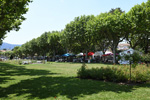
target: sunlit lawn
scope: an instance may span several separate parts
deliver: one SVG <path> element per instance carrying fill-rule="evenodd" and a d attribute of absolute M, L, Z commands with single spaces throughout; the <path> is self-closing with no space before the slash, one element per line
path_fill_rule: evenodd
<path fill-rule="evenodd" d="M 6 63 L 1 63 L 0 61 L 0 99 L 3 100 L 33 100 L 41 100 L 39 99 L 48 100 L 150 100 L 150 84 L 136 85 L 122 85 L 115 83 L 99 81 L 91 80 L 81 80 L 75 77 L 78 75 L 76 74 L 78 69 L 80 68 L 82 64 L 64 63 L 57 63 L 41 64 L 19 65 L 14 65 Z M 87 64 L 88 67 L 99 67 L 103 66 L 108 67 L 106 66 L 111 66 L 113 65 L 92 64 Z"/>

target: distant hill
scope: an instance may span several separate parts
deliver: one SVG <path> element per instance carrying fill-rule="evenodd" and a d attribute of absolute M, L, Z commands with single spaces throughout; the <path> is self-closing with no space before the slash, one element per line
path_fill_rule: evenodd
<path fill-rule="evenodd" d="M 11 44 L 3 42 L 2 46 L 1 44 L 0 46 L 0 50 L 7 49 L 7 50 L 11 50 L 15 47 L 17 46 L 21 46 L 22 45 L 15 44 Z"/>

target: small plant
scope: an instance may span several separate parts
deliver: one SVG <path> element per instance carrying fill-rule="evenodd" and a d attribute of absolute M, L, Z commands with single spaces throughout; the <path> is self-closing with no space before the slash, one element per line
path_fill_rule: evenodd
<path fill-rule="evenodd" d="M 132 53 L 134 54 L 130 54 L 130 51 L 128 54 L 124 54 L 124 56 L 125 60 L 129 60 L 130 66 L 130 83 L 131 81 L 131 76 L 132 78 L 131 73 L 131 69 L 134 68 L 137 66 L 139 61 L 142 60 L 142 56 L 138 53 L 140 52 L 135 51 L 135 52 Z M 133 68 L 131 68 L 131 67 L 132 67 Z"/>
<path fill-rule="evenodd" d="M 131 65 L 134 69 L 142 59 L 142 56 L 138 53 L 140 52 L 135 52 L 132 54 L 125 54 L 124 56 L 125 60 L 129 60 L 132 65 Z"/>
<path fill-rule="evenodd" d="M 82 68 L 78 70 L 78 74 L 77 72 L 79 78 L 87 78 L 88 76 L 88 72 L 86 68 L 86 64 L 84 62 L 81 67 Z"/>
<path fill-rule="evenodd" d="M 21 59 L 20 61 L 19 59 L 18 64 L 21 65 L 22 63 Z"/>

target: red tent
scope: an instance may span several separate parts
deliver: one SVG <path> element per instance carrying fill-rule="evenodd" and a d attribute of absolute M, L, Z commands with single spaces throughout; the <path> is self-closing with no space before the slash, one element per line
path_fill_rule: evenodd
<path fill-rule="evenodd" d="M 106 56 L 113 55 L 113 53 L 110 53 L 106 54 L 102 55 L 102 56 Z"/>
<path fill-rule="evenodd" d="M 102 55 L 103 56 L 108 56 L 113 55 L 113 53 L 110 53 Z M 118 55 L 120 54 L 115 54 Z"/>
<path fill-rule="evenodd" d="M 91 56 L 95 54 L 93 52 L 89 52 L 88 55 L 89 56 Z"/>

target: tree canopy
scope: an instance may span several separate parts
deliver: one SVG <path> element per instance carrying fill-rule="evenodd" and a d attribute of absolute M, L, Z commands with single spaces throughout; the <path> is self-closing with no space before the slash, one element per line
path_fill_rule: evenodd
<path fill-rule="evenodd" d="M 20 26 L 23 20 L 25 20 L 25 17 L 22 15 L 25 14 L 28 10 L 27 5 L 32 1 L 30 0 L 0 0 L 0 42 L 1 40 L 1 43 L 4 38 L 6 33 L 12 30 L 18 31 L 20 29 L 19 25 Z"/>

